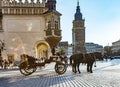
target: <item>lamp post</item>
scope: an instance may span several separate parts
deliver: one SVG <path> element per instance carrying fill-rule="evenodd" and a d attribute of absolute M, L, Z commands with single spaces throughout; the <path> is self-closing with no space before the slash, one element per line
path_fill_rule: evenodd
<path fill-rule="evenodd" d="M 4 41 L 0 40 L 0 57 L 2 57 L 2 52 L 4 49 L 5 45 Z"/>

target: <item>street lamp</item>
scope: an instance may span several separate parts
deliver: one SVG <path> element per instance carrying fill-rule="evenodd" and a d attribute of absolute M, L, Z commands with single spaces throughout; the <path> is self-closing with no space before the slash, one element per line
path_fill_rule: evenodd
<path fill-rule="evenodd" d="M 2 52 L 4 49 L 5 45 L 4 41 L 0 40 L 0 57 L 2 57 Z"/>

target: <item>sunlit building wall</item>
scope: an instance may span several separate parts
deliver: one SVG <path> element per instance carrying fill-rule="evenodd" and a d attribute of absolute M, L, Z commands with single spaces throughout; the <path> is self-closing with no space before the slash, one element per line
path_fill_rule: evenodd
<path fill-rule="evenodd" d="M 37 0 L 37 2 L 34 0 L 30 0 L 28 3 L 28 0 L 19 0 L 12 0 L 14 1 L 8 0 L 0 0 L 0 22 L 0 40 L 4 40 L 5 44 L 5 49 L 7 49 L 2 52 L 2 56 L 5 58 L 9 57 L 8 56 L 17 58 L 18 60 L 21 54 L 26 54 L 37 57 L 38 58 L 45 57 L 49 57 L 51 54 L 51 50 L 56 44 L 60 39 L 61 37 L 60 22 L 60 18 L 61 14 L 57 11 L 56 10 L 56 0 L 40 0 L 42 1 Z M 49 42 L 49 37 L 54 40 L 52 45 Z M 54 39 L 55 36 L 55 41 Z"/>

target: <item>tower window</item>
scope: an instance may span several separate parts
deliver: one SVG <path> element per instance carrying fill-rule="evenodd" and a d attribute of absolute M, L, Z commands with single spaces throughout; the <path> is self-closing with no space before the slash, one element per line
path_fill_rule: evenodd
<path fill-rule="evenodd" d="M 58 23 L 59 22 L 55 21 L 55 29 L 58 29 Z"/>
<path fill-rule="evenodd" d="M 48 29 L 51 29 L 51 21 L 48 21 Z"/>
<path fill-rule="evenodd" d="M 56 5 L 54 5 L 54 11 L 56 9 Z"/>

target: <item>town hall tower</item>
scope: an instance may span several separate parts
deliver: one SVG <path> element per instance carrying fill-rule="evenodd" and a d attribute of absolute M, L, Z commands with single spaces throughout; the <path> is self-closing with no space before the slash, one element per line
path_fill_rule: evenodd
<path fill-rule="evenodd" d="M 78 53 L 85 53 L 86 52 L 85 47 L 85 27 L 84 22 L 86 21 L 82 18 L 82 14 L 80 10 L 79 2 L 78 0 L 77 5 L 76 12 L 74 16 L 73 25 L 72 34 L 72 38 L 73 50 L 73 54 Z"/>

